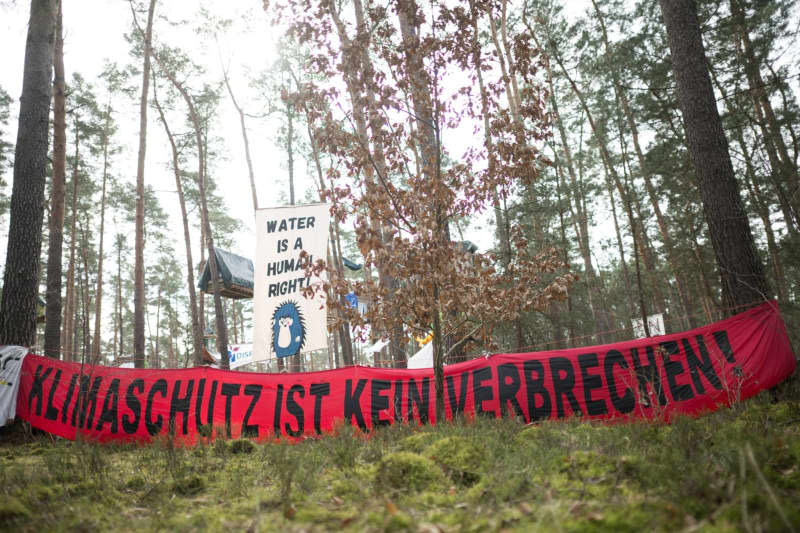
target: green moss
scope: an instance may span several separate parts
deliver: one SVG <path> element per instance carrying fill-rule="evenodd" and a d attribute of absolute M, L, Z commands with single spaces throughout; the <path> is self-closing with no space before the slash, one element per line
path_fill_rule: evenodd
<path fill-rule="evenodd" d="M 147 484 L 146 480 L 142 476 L 136 475 L 129 479 L 125 482 L 124 487 L 129 490 L 136 491 L 141 490 L 145 488 Z"/>
<path fill-rule="evenodd" d="M 0 520 L 10 520 L 22 518 L 27 518 L 31 517 L 31 512 L 20 500 L 12 496 L 1 500 L 0 501 Z"/>
<path fill-rule="evenodd" d="M 229 449 L 232 454 L 249 454 L 255 451 L 256 447 L 250 440 L 244 439 L 239 439 L 234 441 L 229 445 Z"/>
<path fill-rule="evenodd" d="M 379 462 L 375 474 L 375 484 L 379 487 L 388 488 L 400 491 L 419 491 L 443 486 L 445 481 L 441 470 L 433 461 L 421 455 L 409 452 L 393 452 L 383 456 Z"/>
<path fill-rule="evenodd" d="M 641 531 L 650 531 L 657 530 L 668 531 L 672 528 L 665 527 L 671 522 L 663 523 L 663 513 L 646 505 L 640 504 L 635 504 L 616 507 L 603 507 L 597 510 L 587 512 L 586 516 L 564 523 L 564 530 L 568 532 L 595 533 L 613 532 L 618 533 L 635 533 Z"/>
<path fill-rule="evenodd" d="M 419 431 L 401 440 L 398 445 L 401 450 L 416 453 L 421 453 L 429 446 L 437 440 L 441 438 L 439 435 L 429 431 Z"/>
<path fill-rule="evenodd" d="M 172 490 L 175 492 L 184 496 L 193 495 L 202 491 L 206 486 L 205 480 L 201 477 L 197 475 L 192 475 L 185 478 L 180 478 L 175 480 L 172 485 Z"/>
<path fill-rule="evenodd" d="M 410 516 L 402 512 L 398 511 L 389 514 L 388 518 L 385 522 L 383 530 L 387 533 L 390 533 L 404 531 L 412 531 L 414 523 Z"/>
<path fill-rule="evenodd" d="M 787 400 L 774 404 L 766 397 L 696 419 L 683 418 L 670 425 L 645 422 L 598 426 L 583 422 L 548 422 L 526 427 L 509 420 L 458 421 L 435 427 L 387 427 L 366 438 L 346 427 L 335 434 L 299 443 L 255 445 L 251 453 L 234 451 L 240 444 L 222 439 L 187 450 L 163 445 L 121 447 L 45 440 L 23 444 L 0 444 L 0 526 L 21 531 L 56 530 L 188 531 L 193 530 L 321 531 L 329 530 L 366 531 L 663 531 L 690 530 L 720 532 L 743 530 L 781 531 L 786 529 L 774 503 L 745 455 L 745 477 L 740 474 L 741 453 L 749 449 L 790 523 L 800 524 L 800 443 L 797 402 Z M 479 475 L 472 484 L 464 483 L 463 473 Z"/>
<path fill-rule="evenodd" d="M 424 455 L 438 463 L 453 481 L 465 485 L 472 485 L 480 479 L 480 473 L 485 461 L 484 455 L 472 442 L 465 438 L 457 436 L 450 436 L 436 441 L 424 450 Z"/>

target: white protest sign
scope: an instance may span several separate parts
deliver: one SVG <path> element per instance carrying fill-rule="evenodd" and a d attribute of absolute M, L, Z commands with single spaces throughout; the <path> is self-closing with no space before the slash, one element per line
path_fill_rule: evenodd
<path fill-rule="evenodd" d="M 15 418 L 21 368 L 23 360 L 28 352 L 27 348 L 16 346 L 6 346 L 0 349 L 0 426 L 5 425 L 7 421 L 12 420 Z"/>
<path fill-rule="evenodd" d="M 650 336 L 657 336 L 665 334 L 665 327 L 662 313 L 652 315 L 648 315 L 647 319 Z M 641 338 L 645 337 L 645 330 L 643 326 L 643 322 L 641 318 L 636 318 L 631 320 L 633 329 L 634 338 Z"/>
<path fill-rule="evenodd" d="M 235 345 L 229 345 L 228 349 L 229 365 L 230 370 L 254 361 L 253 356 L 253 344 L 237 344 Z"/>
<path fill-rule="evenodd" d="M 327 255 L 329 219 L 329 206 L 324 203 L 257 210 L 256 215 L 256 251 L 254 293 L 254 362 L 274 357 L 284 357 L 327 347 L 327 310 L 323 293 L 312 299 L 307 299 L 301 292 L 310 285 L 322 284 L 327 280 L 324 270 L 321 277 L 305 278 L 304 263 L 300 258 L 301 251 L 306 251 L 312 264 L 320 259 L 325 260 Z"/>

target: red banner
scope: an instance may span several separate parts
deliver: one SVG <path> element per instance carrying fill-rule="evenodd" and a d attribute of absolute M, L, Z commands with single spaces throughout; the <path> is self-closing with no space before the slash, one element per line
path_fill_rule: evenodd
<path fill-rule="evenodd" d="M 399 422 L 435 423 L 435 396 L 432 369 L 404 370 L 358 367 L 299 374 L 259 374 L 201 368 L 173 370 L 144 370 L 83 366 L 30 354 L 23 363 L 16 415 L 45 431 L 70 439 L 78 436 L 104 441 L 145 440 L 170 434 L 192 443 L 201 435 L 247 436 L 260 439 L 319 434 L 344 421 L 366 430 Z M 526 422 L 580 415 L 589 418 L 610 419 L 670 417 L 678 413 L 694 415 L 739 401 L 773 386 L 792 374 L 797 364 L 775 302 L 769 302 L 723 321 L 684 333 L 600 346 L 522 354 L 499 354 L 445 367 L 445 408 L 447 419 L 455 414 L 518 417 Z"/>

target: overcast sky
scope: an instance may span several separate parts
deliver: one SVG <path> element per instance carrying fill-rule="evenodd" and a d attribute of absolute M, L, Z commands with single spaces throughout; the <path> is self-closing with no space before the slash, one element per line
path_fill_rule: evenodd
<path fill-rule="evenodd" d="M 239 0 L 235 2 L 204 0 L 193 2 L 163 0 L 157 4 L 154 40 L 182 48 L 195 62 L 206 68 L 208 81 L 218 82 L 222 79 L 220 58 L 226 63 L 237 99 L 247 113 L 263 113 L 264 97 L 249 87 L 249 79 L 269 68 L 276 58 L 279 29 L 271 27 L 268 15 L 263 12 L 261 0 Z M 81 0 L 66 3 L 64 14 L 65 42 L 65 69 L 68 82 L 74 72 L 80 73 L 87 81 L 96 82 L 107 60 L 123 65 L 132 61 L 124 34 L 130 31 L 132 18 L 128 0 Z M 224 92 L 213 132 L 223 140 L 220 159 L 216 163 L 213 176 L 231 214 L 243 223 L 243 230 L 234 236 L 233 251 L 248 257 L 255 257 L 251 194 L 238 115 Z M 0 0 L 0 84 L 13 98 L 8 134 L 12 143 L 16 137 L 18 99 L 21 92 L 23 65 L 30 2 L 23 0 Z M 288 175 L 284 152 L 275 146 L 274 137 L 279 125 L 276 119 L 252 120 L 247 123 L 261 208 L 281 205 L 288 197 Z M 150 110 L 145 181 L 157 191 L 162 206 L 173 218 L 171 226 L 176 229 L 172 234 L 177 250 L 182 250 L 179 211 L 168 144 L 155 112 Z M 123 149 L 113 162 L 112 172 L 131 183 L 135 182 L 139 123 L 138 97 L 133 100 L 120 97 L 117 101 L 117 120 L 120 130 L 115 140 Z M 215 16 L 232 19 L 233 27 L 216 41 L 210 36 L 204 37 L 197 26 L 201 6 Z M 296 196 L 300 204 L 308 194 L 317 194 L 303 158 L 295 158 Z M 493 235 L 484 216 L 465 231 L 465 238 L 473 240 L 483 252 L 492 245 Z M 588 0 L 569 0 L 567 14 L 573 16 L 582 11 Z M 0 263 L 5 260 L 7 227 L 0 227 Z M 116 232 L 112 222 L 106 233 L 107 239 Z M 5 177 L 10 191 L 12 176 L 10 170 Z M 193 236 L 194 249 L 198 248 L 197 236 Z M 140 67 L 140 59 L 134 59 L 133 63 Z"/>

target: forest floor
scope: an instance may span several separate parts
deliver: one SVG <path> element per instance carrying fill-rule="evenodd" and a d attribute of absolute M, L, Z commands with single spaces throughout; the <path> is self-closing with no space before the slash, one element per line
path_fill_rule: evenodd
<path fill-rule="evenodd" d="M 172 447 L 162 442 L 146 446 L 112 446 L 70 441 L 6 430 L 0 441 L 0 529 L 17 531 L 178 530 L 316 531 L 667 531 L 800 531 L 800 384 L 796 378 L 773 395 L 767 393 L 731 408 L 696 419 L 681 418 L 668 425 L 648 422 L 608 425 L 573 420 L 526 426 L 514 420 L 481 420 L 428 427 L 395 426 L 383 429 L 366 438 L 343 426 L 336 434 L 292 444 L 221 440 L 189 449 Z"/>

